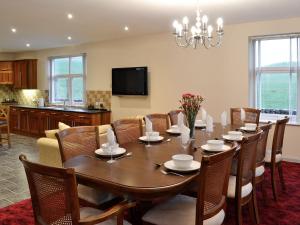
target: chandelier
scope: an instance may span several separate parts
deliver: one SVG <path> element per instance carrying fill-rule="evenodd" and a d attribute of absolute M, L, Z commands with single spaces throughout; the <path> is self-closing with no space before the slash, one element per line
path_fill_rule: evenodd
<path fill-rule="evenodd" d="M 189 19 L 185 16 L 182 21 L 182 24 L 175 20 L 173 23 L 174 31 L 173 33 L 175 37 L 176 42 L 179 47 L 184 47 L 186 48 L 190 46 L 195 49 L 199 46 L 203 46 L 207 49 L 214 47 L 219 47 L 221 44 L 222 38 L 224 34 L 223 25 L 223 19 L 218 17 L 217 22 L 217 28 L 215 32 L 213 26 L 208 24 L 208 18 L 206 14 L 201 17 L 199 9 L 197 9 L 196 22 L 193 26 L 189 27 Z"/>

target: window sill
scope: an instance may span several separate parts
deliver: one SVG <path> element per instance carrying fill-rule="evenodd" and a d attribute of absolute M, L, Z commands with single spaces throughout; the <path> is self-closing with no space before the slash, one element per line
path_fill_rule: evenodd
<path fill-rule="evenodd" d="M 272 114 L 263 114 L 262 112 L 260 119 L 260 123 L 266 123 L 270 121 L 273 123 L 276 123 L 277 120 L 280 119 L 284 118 L 286 115 Z M 296 116 L 288 116 L 290 119 L 288 123 L 287 124 L 287 125 L 296 126 L 300 126 L 300 121 L 297 121 L 297 120 Z"/>

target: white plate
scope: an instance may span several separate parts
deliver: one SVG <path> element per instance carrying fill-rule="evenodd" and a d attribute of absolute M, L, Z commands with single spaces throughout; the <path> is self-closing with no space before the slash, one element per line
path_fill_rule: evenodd
<path fill-rule="evenodd" d="M 149 142 L 158 142 L 163 140 L 164 138 L 165 137 L 159 136 L 154 139 L 150 139 Z M 143 137 L 139 137 L 140 142 L 141 141 L 148 142 L 148 140 L 147 136 L 141 136 Z"/>
<path fill-rule="evenodd" d="M 195 127 L 197 128 L 201 128 L 206 127 L 206 124 L 204 123 L 199 123 L 195 122 Z"/>
<path fill-rule="evenodd" d="M 164 165 L 167 169 L 174 170 L 172 171 L 187 172 L 194 171 L 200 169 L 201 163 L 197 161 L 194 161 L 193 159 L 191 166 L 183 169 L 184 168 L 180 168 L 176 167 L 173 161 L 174 160 L 172 160 L 165 162 Z"/>
<path fill-rule="evenodd" d="M 173 129 L 169 129 L 165 131 L 167 131 L 167 133 L 174 134 L 181 134 L 180 130 L 179 129 L 177 130 Z"/>
<path fill-rule="evenodd" d="M 126 149 L 122 148 L 117 148 L 113 150 L 112 155 L 111 152 L 109 151 L 105 151 L 101 148 L 96 150 L 95 151 L 95 152 L 97 155 L 107 157 L 113 155 L 111 156 L 118 156 L 124 154 L 126 151 Z"/>
<path fill-rule="evenodd" d="M 241 130 L 248 131 L 256 131 L 256 128 L 250 128 L 244 127 L 240 127 Z"/>
<path fill-rule="evenodd" d="M 200 147 L 206 151 L 215 152 L 217 152 L 226 151 L 230 149 L 231 148 L 227 145 L 223 145 L 222 148 L 223 149 L 214 149 L 207 144 L 203 145 Z"/>
<path fill-rule="evenodd" d="M 242 136 L 238 138 L 233 138 L 232 136 L 228 135 L 224 135 L 222 136 L 225 140 L 236 141 L 242 141 L 243 137 L 244 136 Z"/>

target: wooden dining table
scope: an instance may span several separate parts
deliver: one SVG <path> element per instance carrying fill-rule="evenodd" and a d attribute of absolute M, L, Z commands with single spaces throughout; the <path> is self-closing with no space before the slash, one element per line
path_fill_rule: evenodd
<path fill-rule="evenodd" d="M 235 130 L 239 128 L 238 126 L 229 125 L 224 127 L 217 123 L 215 123 L 213 132 L 208 133 L 203 129 L 196 129 L 195 136 L 195 141 L 186 150 L 181 146 L 179 137 L 165 133 L 163 142 L 153 144 L 148 148 L 145 143 L 138 141 L 120 146 L 125 148 L 127 152 L 132 152 L 131 156 L 120 159 L 111 164 L 107 163 L 108 158 L 101 158 L 83 155 L 72 158 L 68 160 L 64 163 L 64 167 L 71 167 L 75 169 L 76 176 L 79 183 L 94 187 L 100 190 L 108 191 L 118 195 L 127 196 L 132 199 L 136 200 L 145 201 L 151 200 L 162 197 L 166 197 L 180 193 L 187 189 L 192 183 L 196 181 L 199 174 L 199 170 L 193 172 L 185 173 L 183 177 L 171 174 L 164 174 L 160 171 L 164 168 L 163 163 L 171 159 L 174 154 L 189 154 L 193 156 L 195 160 L 201 162 L 202 155 L 211 154 L 201 150 L 201 145 L 205 144 L 210 139 L 222 139 L 222 134 L 226 134 L 230 130 Z M 243 136 L 247 137 L 256 133 L 248 133 L 244 132 Z M 156 165 L 161 163 L 161 167 Z"/>

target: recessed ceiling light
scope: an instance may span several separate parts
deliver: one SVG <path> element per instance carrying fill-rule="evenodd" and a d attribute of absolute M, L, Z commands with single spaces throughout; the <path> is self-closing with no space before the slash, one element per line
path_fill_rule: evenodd
<path fill-rule="evenodd" d="M 72 37 L 70 36 L 67 37 L 68 40 L 72 40 Z"/>
<path fill-rule="evenodd" d="M 26 45 L 26 47 L 30 47 L 31 46 L 28 42 Z"/>
<path fill-rule="evenodd" d="M 129 29 L 128 25 L 127 27 L 126 25 L 124 28 L 125 31 L 128 31 Z"/>
<path fill-rule="evenodd" d="M 11 28 L 11 30 L 14 34 L 15 33 L 17 32 L 16 28 Z"/>
<path fill-rule="evenodd" d="M 73 15 L 70 13 L 67 15 L 68 19 L 73 19 Z"/>

